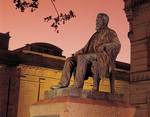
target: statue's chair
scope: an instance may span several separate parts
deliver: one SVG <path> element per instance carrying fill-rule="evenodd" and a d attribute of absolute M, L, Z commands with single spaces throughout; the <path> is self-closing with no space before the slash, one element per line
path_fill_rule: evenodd
<path fill-rule="evenodd" d="M 98 71 L 99 67 L 98 69 L 99 66 L 97 61 L 93 61 L 91 67 L 92 68 L 88 70 L 91 70 L 91 76 L 93 76 L 93 90 L 98 91 L 99 91 L 100 79 L 101 81 L 99 70 Z M 110 86 L 110 91 L 113 95 L 115 92 L 115 80 L 114 73 L 114 69 L 111 69 L 109 72 L 108 76 L 107 77 L 109 78 Z"/>
<path fill-rule="evenodd" d="M 93 77 L 93 89 L 91 90 L 95 91 L 99 91 L 100 80 L 101 80 L 98 68 L 99 66 L 97 61 L 93 61 L 91 65 L 88 65 L 87 72 L 86 70 L 86 75 L 84 80 L 87 80 L 89 76 L 90 77 Z M 108 76 L 110 84 L 110 93 L 114 94 L 115 92 L 115 79 L 114 74 L 114 70 L 113 68 L 110 72 L 109 70 L 109 76 Z M 74 77 L 75 75 L 76 70 L 75 68 Z"/>

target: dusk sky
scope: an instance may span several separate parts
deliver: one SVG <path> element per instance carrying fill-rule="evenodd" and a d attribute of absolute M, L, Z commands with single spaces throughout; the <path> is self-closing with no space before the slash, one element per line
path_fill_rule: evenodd
<path fill-rule="evenodd" d="M 83 47 L 87 42 L 95 31 L 95 22 L 96 16 L 99 12 L 103 12 L 109 14 L 110 20 L 109 27 L 115 30 L 117 33 L 122 45 L 121 50 L 117 58 L 118 62 L 119 61 L 130 63 L 130 43 L 127 37 L 128 28 L 128 24 L 123 8 L 124 8 L 124 4 L 123 0 L 56 0 L 55 4 L 60 12 L 67 12 L 71 9 L 74 11 L 77 17 L 72 19 L 65 24 L 59 27 L 60 33 L 56 33 L 53 28 L 50 27 L 51 23 L 44 22 L 44 17 L 51 15 L 56 16 L 56 13 L 50 1 L 51 0 L 39 0 L 40 4 L 39 5 L 39 9 L 32 13 L 31 14 L 30 10 L 26 10 L 23 13 L 18 10 L 16 10 L 13 4 L 13 0 L 0 0 L 0 32 L 7 32 L 9 31 L 11 36 L 9 49 L 12 50 L 23 46 L 28 43 L 39 42 L 45 42 L 53 44 L 59 47 L 64 51 L 63 55 L 67 56 L 71 56 L 71 54 Z"/>

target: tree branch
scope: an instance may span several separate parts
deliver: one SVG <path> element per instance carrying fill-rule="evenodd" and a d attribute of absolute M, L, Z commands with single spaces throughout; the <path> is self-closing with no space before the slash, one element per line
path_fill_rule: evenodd
<path fill-rule="evenodd" d="M 56 12 L 59 17 L 59 13 L 56 7 L 56 5 L 55 5 L 53 0 L 51 0 L 52 4 L 53 5 Z"/>

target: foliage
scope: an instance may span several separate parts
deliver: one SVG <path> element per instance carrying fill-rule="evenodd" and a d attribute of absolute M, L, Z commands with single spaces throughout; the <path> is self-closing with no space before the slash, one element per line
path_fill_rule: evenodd
<path fill-rule="evenodd" d="M 18 9 L 22 12 L 24 12 L 26 8 L 31 8 L 31 12 L 35 11 L 38 7 L 39 3 L 39 1 L 37 0 L 32 0 L 30 4 L 30 2 L 26 2 L 25 0 L 15 0 L 12 2 L 14 2 L 16 9 Z"/>
<path fill-rule="evenodd" d="M 58 27 L 60 26 L 58 25 L 64 24 L 69 20 L 72 18 L 76 17 L 73 11 L 71 9 L 68 14 L 64 13 L 66 14 L 60 13 L 60 15 L 58 15 L 58 16 L 53 18 L 52 16 L 47 16 L 49 17 L 44 18 L 44 21 L 48 22 L 48 21 L 52 20 L 53 21 L 51 25 L 51 27 L 56 28 L 54 29 L 58 32 L 56 33 L 59 33 Z"/>
<path fill-rule="evenodd" d="M 51 27 L 54 28 L 57 33 L 59 33 L 59 29 L 58 29 L 61 24 L 65 24 L 66 22 L 72 18 L 75 18 L 76 17 L 73 11 L 71 10 L 70 9 L 69 13 L 59 13 L 56 7 L 54 2 L 56 1 L 54 0 L 50 0 L 52 4 L 53 5 L 55 10 L 57 14 L 58 15 L 54 17 L 50 15 L 50 16 L 44 18 L 44 21 L 47 22 L 51 21 Z M 15 5 L 16 9 L 21 10 L 19 11 L 23 12 L 26 10 L 24 9 L 30 8 L 32 13 L 34 11 L 39 7 L 39 0 L 31 0 L 31 2 L 28 2 L 24 0 L 14 0 L 13 2 Z"/>

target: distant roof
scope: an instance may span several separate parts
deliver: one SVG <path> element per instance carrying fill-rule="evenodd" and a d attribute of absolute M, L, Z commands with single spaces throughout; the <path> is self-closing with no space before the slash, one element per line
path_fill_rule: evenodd
<path fill-rule="evenodd" d="M 9 32 L 3 33 L 0 32 L 0 35 L 1 39 L 10 38 Z"/>
<path fill-rule="evenodd" d="M 37 43 L 33 43 L 29 45 L 35 46 L 33 45 L 38 46 L 44 47 L 50 49 L 55 49 L 61 51 L 63 50 L 58 47 L 49 43 L 39 42 L 35 42 Z"/>
<path fill-rule="evenodd" d="M 48 43 L 40 42 L 35 42 L 37 43 L 25 44 L 27 45 L 23 47 L 18 49 L 14 50 L 14 52 L 19 52 L 23 50 L 28 50 L 37 52 L 42 53 L 53 55 L 58 56 L 62 56 L 62 54 L 63 50 L 56 46 Z"/>

